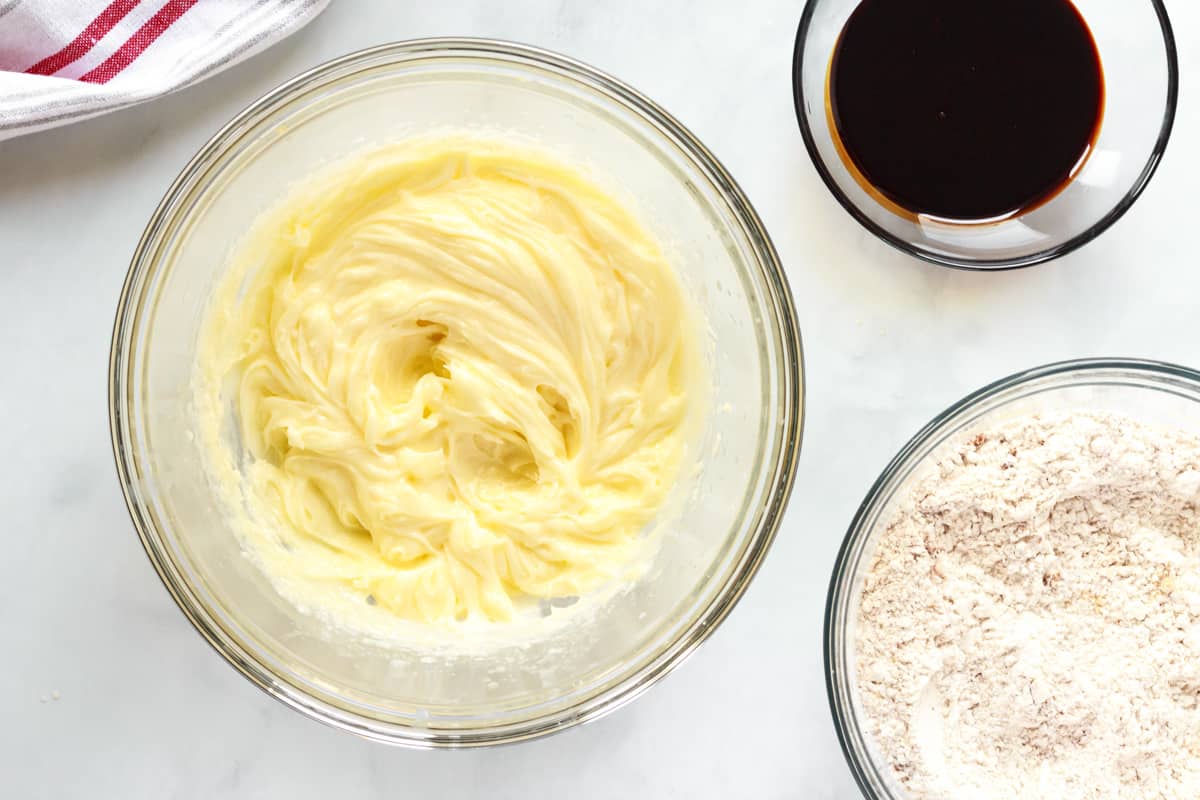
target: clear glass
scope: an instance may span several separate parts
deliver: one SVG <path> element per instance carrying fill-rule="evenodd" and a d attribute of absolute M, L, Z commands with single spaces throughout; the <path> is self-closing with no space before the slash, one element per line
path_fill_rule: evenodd
<path fill-rule="evenodd" d="M 913 437 L 881 474 L 860 507 L 848 531 L 835 564 L 827 602 L 825 624 L 825 666 L 828 695 L 836 730 L 846 759 L 864 796 L 870 800 L 905 800 L 908 796 L 893 777 L 866 729 L 855 679 L 855 629 L 863 580 L 871 563 L 877 536 L 892 514 L 895 502 L 903 498 L 924 465 L 936 460 L 938 449 L 974 426 L 992 424 L 1005 417 L 1062 409 L 1086 409 L 1119 413 L 1147 423 L 1169 426 L 1200 434 L 1200 372 L 1171 364 L 1138 360 L 1100 359 L 1057 363 L 1013 375 L 973 393 L 938 416 Z"/>
<path fill-rule="evenodd" d="M 1061 256 L 1094 239 L 1124 214 L 1147 185 L 1165 150 L 1174 119 L 1178 93 L 1178 65 L 1174 36 L 1161 0 L 1072 0 L 1091 29 L 1100 56 L 1105 80 L 1105 108 L 1094 150 L 1070 183 L 1051 200 L 1011 219 L 987 224 L 951 224 L 918 217 L 914 220 L 888 209 L 866 191 L 840 158 L 827 115 L 828 71 L 838 36 L 860 0 L 808 0 L 799 25 L 793 64 L 793 86 L 796 111 L 805 144 L 819 175 L 842 206 L 861 224 L 885 242 L 909 254 L 940 265 L 968 269 L 1004 269 L 1031 266 Z"/>
<path fill-rule="evenodd" d="M 222 656 L 257 685 L 311 717 L 374 739 L 403 745 L 456 747 L 522 740 L 592 719 L 627 702 L 673 668 L 712 632 L 742 594 L 770 546 L 793 482 L 802 424 L 802 353 L 794 310 L 781 265 L 762 224 L 734 181 L 710 153 L 672 117 L 631 88 L 578 62 L 532 48 L 489 40 L 437 39 L 388 45 L 346 56 L 304 74 L 257 101 L 212 138 L 182 172 L 151 219 L 132 263 L 117 311 L 110 367 L 110 411 L 115 457 L 130 513 L 153 565 L 185 614 Z M 605 602 L 589 625 L 547 626 L 548 634 L 496 648 L 485 656 L 360 640 L 296 611 L 242 552 L 209 482 L 192 428 L 190 384 L 202 316 L 231 246 L 297 177 L 372 143 L 447 129 L 520 137 L 580 162 L 641 214 L 668 249 L 706 322 L 710 412 L 700 439 L 703 468 L 683 476 L 661 522 L 668 531 L 646 576 Z"/>

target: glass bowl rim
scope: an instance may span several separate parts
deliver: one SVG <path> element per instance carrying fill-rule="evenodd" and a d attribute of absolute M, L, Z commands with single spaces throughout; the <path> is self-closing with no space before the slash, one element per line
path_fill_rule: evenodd
<path fill-rule="evenodd" d="M 924 249 L 890 232 L 874 221 L 841 189 L 818 149 L 816 139 L 804 110 L 807 100 L 800 75 L 807 46 L 809 30 L 817 7 L 828 0 L 807 0 L 800 19 L 792 59 L 792 83 L 794 106 L 805 148 L 822 181 L 840 205 L 861 225 L 881 241 L 910 256 L 940 266 L 969 271 L 1002 271 L 1031 267 L 1063 256 L 1081 247 L 1099 236 L 1127 212 L 1148 185 L 1164 155 L 1175 120 L 1179 90 L 1179 63 L 1174 33 L 1163 0 L 1149 0 L 1159 21 L 1167 63 L 1168 81 L 1165 109 L 1157 138 L 1149 158 L 1131 187 L 1107 213 L 1092 225 L 1058 245 L 1023 256 L 995 259 L 975 259 L 939 254 Z"/>
<path fill-rule="evenodd" d="M 113 326 L 107 379 L 110 436 L 114 460 L 127 511 L 148 558 L 167 591 L 193 627 L 226 662 L 258 688 L 307 717 L 370 740 L 414 748 L 464 748 L 518 742 L 557 732 L 601 717 L 627 704 L 679 665 L 705 641 L 737 604 L 761 565 L 777 533 L 794 484 L 805 418 L 804 363 L 802 342 L 794 302 L 782 263 L 761 219 L 742 190 L 720 161 L 677 119 L 632 86 L 585 63 L 539 47 L 498 39 L 474 37 L 431 37 L 398 41 L 361 49 L 324 62 L 272 88 L 238 112 L 200 147 L 171 183 L 150 218 L 134 252 L 118 301 Z M 129 418 L 130 393 L 138 388 L 128 379 L 130 358 L 137 347 L 133 333 L 144 310 L 139 293 L 162 269 L 155 252 L 165 235 L 182 222 L 175 204 L 188 192 L 208 184 L 206 172 L 245 131 L 300 96 L 313 84 L 355 65 L 403 67 L 449 56 L 468 62 L 498 60 L 519 71 L 542 70 L 560 84 L 589 89 L 649 127 L 654 138 L 676 149 L 728 207 L 729 216 L 747 243 L 753 279 L 778 325 L 758 324 L 779 351 L 778 401 L 783 418 L 768 429 L 777 431 L 777 452 L 763 461 L 762 503 L 726 578 L 692 622 L 650 652 L 641 668 L 603 685 L 577 703 L 549 713 L 540 712 L 500 726 L 445 730 L 380 721 L 334 705 L 283 679 L 226 632 L 215 615 L 194 599 L 154 521 L 146 514 Z"/>
<path fill-rule="evenodd" d="M 1048 379 L 1120 372 L 1186 382 L 1200 393 L 1200 370 L 1174 363 L 1148 359 L 1105 357 L 1064 360 L 1016 372 L 977 389 L 938 413 L 904 444 L 873 483 L 855 513 L 837 553 L 827 592 L 823 626 L 823 655 L 826 692 L 837 738 L 845 760 L 864 798 L 881 800 L 867 778 L 868 766 L 883 774 L 884 768 L 871 762 L 868 753 L 865 764 L 851 745 L 851 736 L 866 739 L 865 731 L 855 722 L 840 698 L 834 669 L 845 663 L 844 639 L 837 639 L 838 627 L 845 622 L 838 611 L 841 602 L 855 591 L 849 583 L 849 559 L 852 552 L 869 537 L 874 527 L 864 524 L 874 513 L 893 479 L 904 470 L 916 467 L 919 462 L 909 464 L 913 456 L 950 423 L 966 416 L 998 395 L 1031 383 Z M 852 678 L 844 676 L 843 681 L 851 682 Z"/>

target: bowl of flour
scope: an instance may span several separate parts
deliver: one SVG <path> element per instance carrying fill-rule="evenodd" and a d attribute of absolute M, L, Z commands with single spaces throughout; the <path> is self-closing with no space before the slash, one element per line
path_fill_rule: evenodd
<path fill-rule="evenodd" d="M 826 614 L 826 676 L 834 720 L 848 763 L 866 797 L 881 800 L 1171 799 L 1200 797 L 1200 372 L 1156 362 L 1105 359 L 1058 363 L 1008 377 L 965 398 L 922 429 L 883 471 L 850 527 L 835 567 Z"/>

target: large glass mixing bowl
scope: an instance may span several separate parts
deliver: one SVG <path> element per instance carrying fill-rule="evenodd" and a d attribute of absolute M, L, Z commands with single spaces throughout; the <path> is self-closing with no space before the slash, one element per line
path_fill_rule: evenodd
<path fill-rule="evenodd" d="M 110 368 L 110 415 L 117 468 L 131 516 L 152 563 L 183 612 L 215 649 L 252 682 L 305 715 L 373 739 L 412 746 L 460 747 L 523 740 L 593 719 L 627 702 L 675 667 L 709 635 L 742 595 L 772 542 L 793 482 L 802 424 L 802 354 L 794 310 L 781 265 L 761 222 L 734 180 L 698 140 L 666 112 L 631 88 L 583 64 L 534 48 L 486 40 L 436 39 L 380 46 L 331 61 L 279 87 L 246 109 L 207 143 L 166 192 L 137 249 L 117 308 Z M 296 609 L 244 553 L 209 480 L 193 423 L 191 383 L 203 313 L 232 246 L 258 214 L 277 201 L 296 178 L 367 145 L 442 130 L 512 134 L 579 163 L 633 206 L 669 252 L 703 317 L 710 394 L 699 442 L 700 468 L 684 472 L 659 526 L 666 531 L 645 575 L 604 602 L 587 624 L 547 626 L 548 633 L 478 654 L 358 639 Z"/>

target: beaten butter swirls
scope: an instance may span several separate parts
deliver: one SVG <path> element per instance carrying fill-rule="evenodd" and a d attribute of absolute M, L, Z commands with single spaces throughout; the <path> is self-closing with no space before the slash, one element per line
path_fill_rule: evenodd
<path fill-rule="evenodd" d="M 622 573 L 639 549 L 640 533 L 661 507 L 680 467 L 699 369 L 696 321 L 677 278 L 658 245 L 630 213 L 577 172 L 542 154 L 482 140 L 448 139 L 394 144 L 339 163 L 304 183 L 258 221 L 237 250 L 209 311 L 201 358 L 198 404 L 211 432 L 220 429 L 229 392 L 244 450 L 240 493 L 279 524 L 268 534 L 259 522 L 244 533 L 269 574 L 284 580 L 343 587 L 405 619 L 434 622 L 471 618 L 510 620 L 522 599 L 579 595 Z"/>

